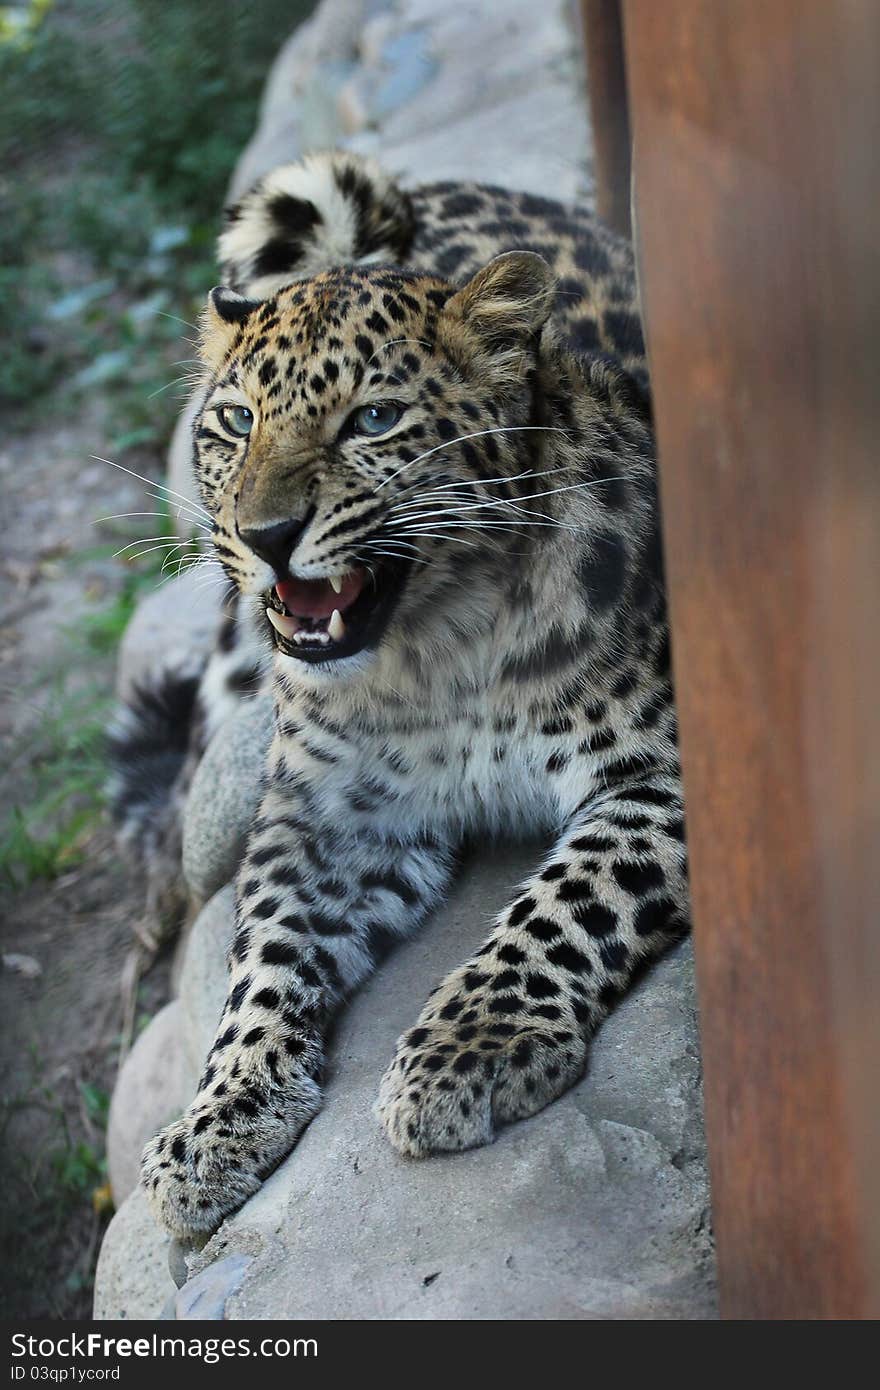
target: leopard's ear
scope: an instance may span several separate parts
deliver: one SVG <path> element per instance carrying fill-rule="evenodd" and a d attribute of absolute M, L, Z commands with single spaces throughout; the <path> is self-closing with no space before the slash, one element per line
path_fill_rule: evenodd
<path fill-rule="evenodd" d="M 461 323 L 478 339 L 482 347 L 492 354 L 520 350 L 543 327 L 550 315 L 554 300 L 555 278 L 550 267 L 542 257 L 532 252 L 513 251 L 497 256 L 446 302 L 441 316 L 450 324 Z"/>
<path fill-rule="evenodd" d="M 199 348 L 201 357 L 212 370 L 216 370 L 224 359 L 234 339 L 235 331 L 259 305 L 261 301 L 251 300 L 225 287 L 215 287 L 209 293 L 206 307 L 201 318 Z"/>

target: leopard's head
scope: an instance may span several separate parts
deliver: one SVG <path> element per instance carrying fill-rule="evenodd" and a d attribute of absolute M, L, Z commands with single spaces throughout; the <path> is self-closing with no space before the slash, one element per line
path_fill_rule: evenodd
<path fill-rule="evenodd" d="M 497 258 L 459 290 L 438 279 L 376 266 L 336 269 L 286 287 L 261 304 L 224 289 L 212 291 L 204 319 L 201 349 L 211 380 L 195 429 L 197 479 L 214 521 L 216 553 L 242 594 L 262 596 L 275 645 L 286 656 L 331 676 L 359 670 L 381 646 L 410 641 L 464 635 L 492 616 L 481 608 L 481 588 L 504 561 L 500 540 L 530 484 L 532 383 L 539 337 L 553 302 L 553 276 L 541 257 L 516 251 Z"/>

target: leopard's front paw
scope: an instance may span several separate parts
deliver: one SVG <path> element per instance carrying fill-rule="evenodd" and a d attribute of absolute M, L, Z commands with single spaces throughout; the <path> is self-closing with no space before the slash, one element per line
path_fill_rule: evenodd
<path fill-rule="evenodd" d="M 474 1001 L 455 993 L 447 982 L 438 999 L 424 1011 L 415 1029 L 400 1038 L 394 1059 L 381 1081 L 377 1112 L 393 1144 L 404 1154 L 419 1157 L 434 1151 L 467 1149 L 491 1142 L 497 1125 L 534 1114 L 575 1082 L 584 1071 L 588 1049 L 578 1026 L 563 1019 L 552 1025 L 528 1016 L 524 1008 L 518 1016 L 494 1014 L 481 996 Z M 462 1002 L 453 1019 L 443 1017 L 452 1002 Z"/>
<path fill-rule="evenodd" d="M 169 1125 L 147 1144 L 142 1155 L 142 1181 L 156 1219 L 170 1232 L 185 1241 L 214 1232 L 224 1218 L 240 1207 L 288 1152 L 320 1106 L 320 1089 L 310 1077 L 302 1076 L 291 1094 L 270 1100 L 253 1114 L 246 1113 L 254 1104 L 236 1110 L 235 1104 L 195 1103 L 183 1117 Z"/>

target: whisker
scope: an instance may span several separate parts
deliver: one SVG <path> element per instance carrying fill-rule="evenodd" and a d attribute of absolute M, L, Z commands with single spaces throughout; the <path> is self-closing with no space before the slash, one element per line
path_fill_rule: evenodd
<path fill-rule="evenodd" d="M 489 435 L 528 432 L 532 431 L 568 434 L 571 432 L 560 427 L 532 426 L 511 426 L 509 427 L 498 427 L 467 433 L 435 446 L 401 466 L 378 484 L 374 491 L 379 491 L 402 472 L 427 458 L 456 444 L 472 439 Z"/>
<path fill-rule="evenodd" d="M 517 499 L 487 499 L 482 501 L 459 503 L 453 508 L 438 506 L 432 508 L 426 503 L 427 510 L 418 511 L 419 502 L 412 502 L 393 507 L 391 511 L 405 520 L 419 521 L 436 517 L 443 518 L 443 524 L 451 523 L 457 525 L 486 526 L 499 524 L 489 521 L 476 520 L 469 522 L 460 514 L 471 511 L 504 508 L 522 514 L 525 519 L 518 525 L 528 525 L 533 518 L 540 518 L 546 523 L 562 529 L 581 533 L 588 528 L 560 520 L 525 507 L 521 504 L 539 498 L 591 487 L 599 483 L 619 480 L 611 478 L 602 478 L 540 491 Z"/>
<path fill-rule="evenodd" d="M 152 400 L 161 394 L 182 382 L 193 382 L 193 377 L 189 374 L 184 374 L 164 385 L 158 388 L 147 396 L 147 400 Z"/>
<path fill-rule="evenodd" d="M 97 525 L 119 519 L 123 519 L 139 517 L 154 517 L 161 520 L 164 519 L 163 514 L 155 511 L 135 511 L 133 512 L 121 513 L 97 518 L 92 521 L 91 525 Z M 210 532 L 210 528 L 202 522 L 197 524 L 206 532 Z M 181 514 L 179 511 L 177 514 L 179 519 Z"/>
<path fill-rule="evenodd" d="M 156 542 L 159 549 L 161 545 L 177 548 L 178 544 L 189 545 L 190 541 L 177 543 L 171 538 L 166 535 L 151 537 L 138 537 L 126 543 L 118 550 L 114 552 L 113 559 L 129 550 L 139 546 Z"/>
<path fill-rule="evenodd" d="M 152 545 L 142 550 L 127 556 L 127 562 L 134 563 L 144 558 L 149 554 L 164 550 L 168 552 L 166 559 L 170 557 L 174 551 L 179 550 L 190 543 L 182 542 L 175 544 L 164 542 L 165 543 Z M 124 551 L 116 551 L 114 557 L 115 558 L 122 554 Z"/>
<path fill-rule="evenodd" d="M 486 526 L 500 524 L 491 519 L 484 521 L 479 518 L 466 518 L 460 514 L 465 511 L 483 507 L 505 507 L 523 518 L 522 522 L 516 524 L 527 524 L 532 520 L 539 520 L 556 528 L 577 531 L 585 529 L 562 521 L 548 514 L 530 510 L 505 501 L 506 502 L 469 504 L 456 509 L 446 508 L 439 508 L 403 515 L 401 519 L 406 523 L 418 522 L 440 517 L 442 524 L 466 526 L 476 529 Z"/>
<path fill-rule="evenodd" d="M 529 520 L 493 521 L 486 520 L 459 521 L 451 517 L 433 524 L 437 526 L 454 526 L 457 530 L 466 529 L 481 531 L 492 529 L 505 530 L 512 534 L 525 527 L 534 526 L 550 529 L 560 529 L 576 534 L 585 533 L 588 528 L 577 527 L 554 521 Z M 408 526 L 401 527 L 401 533 L 410 534 L 429 534 L 431 528 L 415 530 Z M 424 522 L 419 522 L 419 526 L 424 528 Z"/>
<path fill-rule="evenodd" d="M 165 311 L 157 310 L 158 314 L 192 329 L 193 331 L 197 332 L 199 331 L 197 326 L 183 319 L 176 315 L 168 313 Z"/>
<path fill-rule="evenodd" d="M 184 555 L 180 557 L 175 557 L 171 550 L 165 557 L 160 568 L 160 572 L 164 572 L 169 563 L 173 564 L 178 563 L 178 574 L 186 562 L 190 562 L 185 568 L 195 568 L 205 557 L 197 552 L 195 555 Z"/>
<path fill-rule="evenodd" d="M 202 514 L 209 523 L 213 524 L 213 519 L 204 507 L 157 480 L 150 479 L 120 464 L 100 456 L 89 455 L 92 460 L 104 463 L 125 473 L 146 485 L 158 488 L 176 498 L 187 508 L 192 507 Z"/>
<path fill-rule="evenodd" d="M 528 501 L 575 490 L 583 490 L 604 483 L 624 480 L 623 475 L 616 477 L 605 477 L 543 490 L 530 494 L 519 496 L 515 499 L 491 498 L 481 502 L 459 504 L 462 510 L 479 506 L 494 506 L 519 505 Z M 392 507 L 391 510 L 402 510 L 407 507 L 418 506 L 417 501 Z"/>
<path fill-rule="evenodd" d="M 514 475 L 500 475 L 495 478 L 484 479 L 480 478 L 468 479 L 441 483 L 436 485 L 432 483 L 421 496 L 429 496 L 435 493 L 451 491 L 466 488 L 473 488 L 519 481 L 547 476 L 561 472 L 571 472 L 576 465 L 570 464 L 543 470 L 529 469 Z M 397 496 L 402 498 L 424 484 L 417 482 L 402 488 Z"/>
<path fill-rule="evenodd" d="M 400 559 L 404 559 L 412 563 L 427 565 L 429 562 L 425 559 L 418 556 L 417 551 L 417 547 L 412 546 L 412 550 L 417 553 L 412 554 L 408 554 L 399 550 L 389 550 L 371 545 L 370 547 L 373 553 L 387 558 Z M 402 545 L 408 545 L 411 543 L 401 542 Z"/>
<path fill-rule="evenodd" d="M 423 536 L 427 538 L 444 539 L 452 540 L 469 546 L 472 548 L 479 548 L 475 542 L 467 541 L 458 536 L 446 534 L 437 529 L 427 529 L 423 530 L 413 529 L 408 529 L 407 534 Z"/>
<path fill-rule="evenodd" d="M 179 502 L 174 499 L 165 497 L 155 492 L 148 495 L 154 500 L 158 500 L 169 508 L 169 512 L 173 511 L 174 516 L 179 520 L 184 519 L 194 526 L 200 527 L 210 534 L 214 529 L 213 522 L 209 523 L 205 521 L 197 514 L 189 511 Z"/>

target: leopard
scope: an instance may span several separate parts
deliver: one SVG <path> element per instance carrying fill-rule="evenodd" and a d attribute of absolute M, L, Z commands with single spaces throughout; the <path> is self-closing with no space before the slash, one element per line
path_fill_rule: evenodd
<path fill-rule="evenodd" d="M 228 209 L 217 248 L 224 284 L 210 292 L 200 331 L 205 376 L 193 432 L 195 478 L 235 608 L 247 616 L 251 688 L 270 688 L 274 719 L 258 802 L 237 873 L 226 1001 L 192 1104 L 145 1146 L 141 1179 L 156 1220 L 182 1242 L 205 1241 L 288 1155 L 320 1108 L 333 1019 L 394 946 L 426 924 L 452 887 L 462 855 L 498 840 L 537 837 L 548 847 L 470 957 L 425 995 L 377 1083 L 375 1119 L 399 1154 L 414 1160 L 489 1144 L 503 1126 L 538 1113 L 584 1077 L 594 1032 L 639 974 L 690 928 L 685 822 L 666 603 L 650 387 L 632 247 L 583 206 L 473 182 L 439 182 L 408 188 L 373 161 L 338 150 L 274 168 Z"/>

